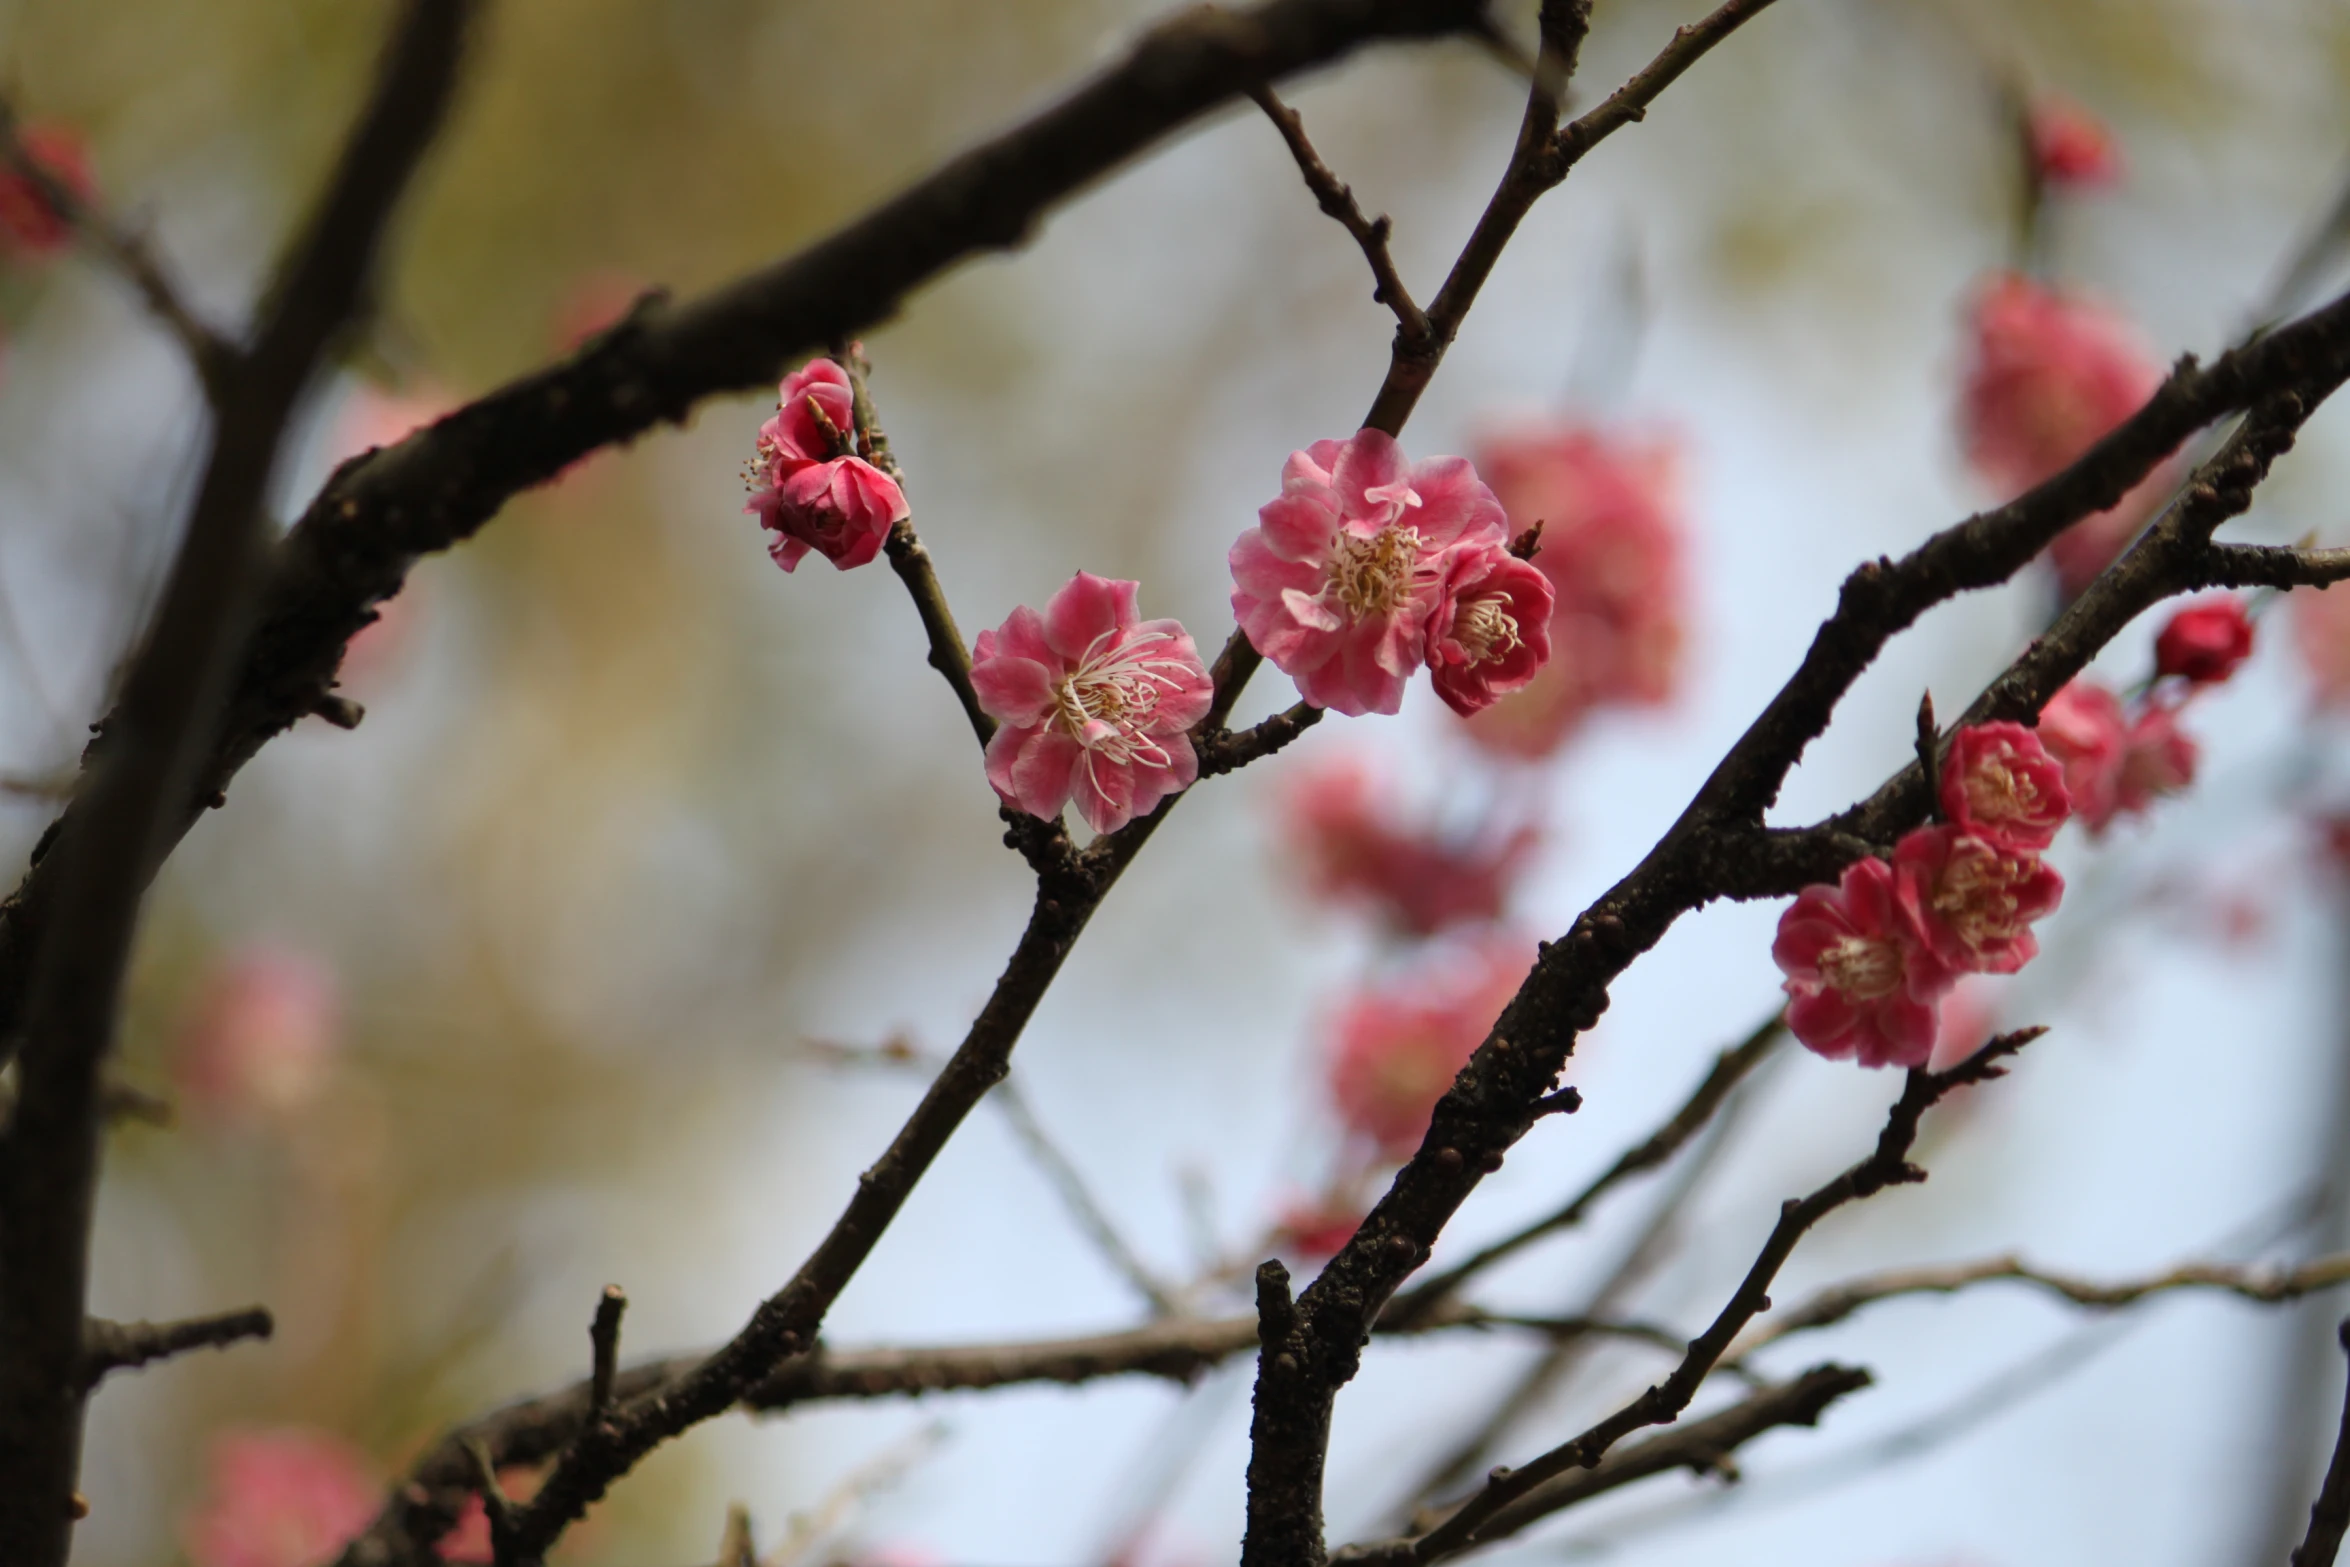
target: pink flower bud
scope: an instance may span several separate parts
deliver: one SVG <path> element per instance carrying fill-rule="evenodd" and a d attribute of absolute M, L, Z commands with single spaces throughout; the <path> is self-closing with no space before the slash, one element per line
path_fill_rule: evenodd
<path fill-rule="evenodd" d="M 2119 316 L 2094 304 L 2042 287 L 2016 274 L 1995 277 L 1973 304 L 1971 353 L 1963 377 L 1959 422 L 1967 460 L 2003 500 L 2022 493 L 2068 467 L 2098 440 L 2142 407 L 2162 380 L 2161 368 L 2139 334 Z M 2171 481 L 2167 470 L 2157 470 L 2111 509 L 2083 520 L 2059 538 L 2050 551 L 2065 595 L 2074 597 L 2122 551 L 2160 502 Z"/>
<path fill-rule="evenodd" d="M 370 1524 L 384 1498 L 363 1459 L 343 1441 L 319 1430 L 291 1428 L 225 1433 L 211 1444 L 209 1496 L 182 1528 L 186 1553 L 194 1567 L 322 1567 Z"/>
<path fill-rule="evenodd" d="M 1285 793 L 1285 826 L 1302 859 L 1310 889 L 1327 900 L 1368 906 L 1405 934 L 1424 937 L 1456 925 L 1498 920 L 1540 837 L 1530 826 L 1458 840 L 1401 821 L 1393 808 L 1379 798 L 1370 774 L 1358 761 L 1342 758 L 1300 770 Z"/>
<path fill-rule="evenodd" d="M 2241 601 L 2233 595 L 2221 594 L 2199 600 L 2176 611 L 2156 638 L 2157 674 L 2181 677 L 2195 684 L 2214 684 L 2226 681 L 2249 656 L 2253 645 L 2253 627 Z"/>
<path fill-rule="evenodd" d="M 1467 733 L 1488 751 L 1532 759 L 1553 754 L 1594 713 L 1605 708 L 1655 706 L 1671 699 L 1679 676 L 1687 611 L 1684 541 L 1675 449 L 1664 441 L 1638 442 L 1571 421 L 1487 440 L 1478 451 L 1477 464 L 1505 508 L 1513 534 L 1541 525 L 1539 548 L 1532 562 L 1549 580 L 1554 591 L 1549 660 L 1524 688 L 1476 716 Z"/>
<path fill-rule="evenodd" d="M 1193 783 L 1198 763 L 1187 731 L 1207 713 L 1213 685 L 1188 633 L 1174 619 L 1138 620 L 1138 582 L 1102 579 L 1080 571 L 1049 601 L 1043 614 L 1022 605 L 997 630 L 981 632 L 974 645 L 972 677 L 982 708 L 1001 724 L 986 750 L 987 778 L 1005 802 L 1042 819 L 1053 820 L 1072 799 L 1095 832 L 1110 833 Z"/>
<path fill-rule="evenodd" d="M 1389 1160 L 1408 1158 L 1424 1137 L 1434 1107 L 1491 1029 L 1529 970 L 1529 955 L 1512 942 L 1498 940 L 1441 955 L 1408 982 L 1368 989 L 1347 1005 L 1338 1017 L 1330 1066 L 1330 1090 L 1342 1122 Z"/>
<path fill-rule="evenodd" d="M 1397 712 L 1410 674 L 1430 657 L 1431 621 L 1442 600 L 1454 545 L 1505 542 L 1503 509 L 1466 460 L 1447 456 L 1408 466 L 1395 442 L 1382 432 L 1365 428 L 1345 442 L 1323 441 L 1290 456 L 1280 496 L 1259 509 L 1259 524 L 1243 533 L 1230 551 L 1235 615 L 1253 648 L 1292 677 L 1307 702 L 1349 715 Z"/>
<path fill-rule="evenodd" d="M 253 1117 L 289 1119 L 307 1110 L 322 1089 L 340 1036 L 339 999 L 332 974 L 313 960 L 288 951 L 259 946 L 237 955 L 217 970 L 203 986 L 173 1045 L 173 1071 L 180 1093 L 200 1115 L 231 1122 Z"/>
<path fill-rule="evenodd" d="M 1865 1067 L 1922 1065 L 1936 1044 L 1937 1003 L 1956 977 L 1927 950 L 1899 904 L 1893 867 L 1873 856 L 1846 867 L 1837 886 L 1817 885 L 1805 889 L 1781 918 L 1771 955 L 1785 976 L 1787 1026 L 1804 1046 L 1829 1059 L 1853 1059 Z"/>
<path fill-rule="evenodd" d="M 63 249 L 70 241 L 71 231 L 65 217 L 34 182 L 10 165 L 0 168 L 0 251 L 31 257 L 44 257 Z M 26 126 L 18 135 L 26 154 L 72 194 L 84 203 L 94 199 L 95 187 L 89 168 L 87 146 L 78 131 L 60 124 Z"/>
<path fill-rule="evenodd" d="M 2038 953 L 2037 940 L 2030 926 L 2056 909 L 2063 891 L 2063 879 L 2032 852 L 2009 849 L 1956 825 L 1914 829 L 1897 844 L 1893 861 L 1900 904 L 1933 956 L 1952 972 L 2015 973 Z"/>
<path fill-rule="evenodd" d="M 2031 851 L 2048 847 L 2072 810 L 2061 764 L 2049 754 L 2033 731 L 2010 721 L 1963 727 L 1954 738 L 1941 775 L 1941 804 L 1944 816 L 1954 824 L 2009 849 Z"/>
<path fill-rule="evenodd" d="M 2034 102 L 2027 113 L 2026 132 L 2033 164 L 2040 179 L 2051 185 L 2091 187 L 2109 184 L 2121 175 L 2121 160 L 2116 143 L 2105 125 L 2078 105 L 2050 95 Z"/>
<path fill-rule="evenodd" d="M 1455 712 L 1468 716 L 1489 707 L 1498 698 L 1525 688 L 1549 659 L 1554 592 L 1545 574 L 1498 543 L 1456 546 L 1431 623 L 1427 659 L 1437 693 Z"/>
<path fill-rule="evenodd" d="M 813 549 L 843 571 L 869 563 L 879 554 L 892 526 L 911 515 L 901 488 L 886 474 L 854 453 L 853 397 L 846 372 L 831 360 L 818 358 L 786 378 L 780 385 L 778 411 L 761 428 L 749 479 L 753 495 L 744 509 L 777 535 L 770 548 L 773 557 L 788 573 Z"/>

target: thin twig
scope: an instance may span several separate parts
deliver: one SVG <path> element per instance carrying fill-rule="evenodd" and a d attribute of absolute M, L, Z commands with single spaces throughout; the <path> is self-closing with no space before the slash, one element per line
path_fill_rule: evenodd
<path fill-rule="evenodd" d="M 24 145 L 13 104 L 0 97 L 0 158 L 34 187 L 41 199 L 85 244 L 133 286 L 149 310 L 177 337 L 209 399 L 217 400 L 240 353 L 234 341 L 206 321 L 187 300 L 170 267 L 143 236 L 123 226 L 60 179 Z"/>
<path fill-rule="evenodd" d="M 626 1293 L 619 1285 L 607 1285 L 601 1292 L 590 1328 L 592 1366 L 587 1418 L 592 1422 L 600 1418 L 610 1404 L 616 1375 L 621 1323 L 627 1304 Z"/>
<path fill-rule="evenodd" d="M 1387 306 L 1397 318 L 1400 335 L 1424 343 L 1432 330 L 1427 316 L 1412 299 L 1395 266 L 1388 244 L 1392 224 L 1387 216 L 1367 218 L 1348 186 L 1323 162 L 1305 132 L 1300 114 L 1282 102 L 1269 86 L 1258 85 L 1249 94 L 1277 128 L 1322 211 L 1342 225 L 1361 249 L 1375 279 L 1374 300 Z"/>
<path fill-rule="evenodd" d="M 1041 1125 L 1015 1079 L 1009 1074 L 994 1088 L 993 1097 L 1014 1135 L 1061 1200 L 1072 1219 L 1112 1268 L 1142 1297 L 1156 1316 L 1167 1316 L 1179 1311 L 1178 1301 L 1162 1280 L 1145 1264 L 1098 1203 L 1080 1172 Z"/>
<path fill-rule="evenodd" d="M 1929 691 L 1922 694 L 1916 717 L 1915 754 L 1923 779 L 1925 796 L 1930 820 L 1941 821 L 1940 737 L 1931 695 Z"/>
<path fill-rule="evenodd" d="M 141 1321 L 122 1323 L 93 1318 L 84 1325 L 80 1373 L 85 1393 L 113 1371 L 133 1369 L 198 1348 L 225 1348 L 249 1339 L 267 1340 L 275 1330 L 273 1316 L 266 1308 L 258 1306 L 212 1316 L 157 1323 Z"/>
<path fill-rule="evenodd" d="M 1201 778 L 1227 773 L 1280 751 L 1321 720 L 1325 710 L 1302 700 L 1244 730 L 1233 731 L 1217 726 L 1209 729 L 1204 719 L 1202 728 L 1193 733 Z"/>
<path fill-rule="evenodd" d="M 2350 1529 L 2350 1388 L 2346 1388 L 2344 1407 L 2333 1453 L 2317 1499 L 2312 1505 L 2309 1526 L 2302 1542 L 2290 1558 L 2290 1567 L 2333 1567 L 2346 1529 Z M 2343 1320 L 2338 1337 L 2345 1351 L 2350 1353 L 2350 1319 Z"/>

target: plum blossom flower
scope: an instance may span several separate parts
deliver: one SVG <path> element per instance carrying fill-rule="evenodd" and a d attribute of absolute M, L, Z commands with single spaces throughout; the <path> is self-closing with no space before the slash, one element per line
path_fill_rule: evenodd
<path fill-rule="evenodd" d="M 2197 600 L 2175 611 L 2158 635 L 2156 643 L 2157 675 L 2181 677 L 2195 685 L 2224 683 L 2250 655 L 2253 644 L 2253 626 L 2242 601 L 2232 594 L 2219 594 Z"/>
<path fill-rule="evenodd" d="M 769 549 L 774 559 L 788 573 L 813 549 L 842 571 L 866 564 L 878 555 L 892 526 L 911 515 L 902 490 L 892 478 L 853 452 L 853 396 L 847 371 L 830 359 L 816 359 L 781 381 L 777 413 L 761 426 L 753 462 L 745 474 L 753 495 L 744 509 L 777 535 Z"/>
<path fill-rule="evenodd" d="M 2115 779 L 2115 798 L 2118 813 L 2142 814 L 2156 799 L 2183 792 L 2194 780 L 2199 760 L 2199 746 L 2178 727 L 2175 710 L 2150 701 L 2128 730 Z"/>
<path fill-rule="evenodd" d="M 2001 274 L 1973 302 L 1969 358 L 1963 376 L 1959 423 L 1967 461 L 2003 499 L 2018 495 L 2064 469 L 2145 403 L 2163 379 L 2161 369 L 2141 336 L 2123 318 L 2092 302 L 2043 287 L 2017 274 Z M 2051 544 L 2049 554 L 2066 597 L 2075 596 L 2126 547 L 2161 499 L 2171 480 L 2166 468 L 2150 475 L 2111 509 L 2080 521 Z"/>
<path fill-rule="evenodd" d="M 1408 465 L 1394 440 L 1368 427 L 1344 442 L 1322 441 L 1291 456 L 1284 470 L 1282 494 L 1259 510 L 1259 524 L 1243 533 L 1230 550 L 1234 613 L 1252 646 L 1293 678 L 1307 702 L 1349 715 L 1397 712 L 1410 674 L 1430 657 L 1430 621 L 1443 601 L 1454 549 L 1503 543 L 1503 509 L 1464 458 L 1440 457 Z M 1495 651 L 1489 643 L 1471 664 L 1483 663 Z"/>
<path fill-rule="evenodd" d="M 12 165 L 0 166 L 0 251 L 36 258 L 53 254 L 68 245 L 72 232 L 65 216 L 38 185 Z M 95 187 L 89 166 L 87 145 L 78 131 L 63 125 L 43 124 L 24 127 L 17 137 L 26 155 L 82 203 L 94 199 Z"/>
<path fill-rule="evenodd" d="M 1531 957 L 1514 942 L 1498 939 L 1439 956 L 1432 968 L 1415 972 L 1407 981 L 1369 988 L 1348 1003 L 1337 1018 L 1329 1067 L 1331 1095 L 1343 1124 L 1389 1159 L 1408 1158 L 1425 1133 L 1434 1107 L 1487 1034 L 1527 973 Z"/>
<path fill-rule="evenodd" d="M 2040 179 L 2050 185 L 2093 187 L 2109 184 L 2121 175 L 2121 161 L 2117 145 L 2104 123 L 2074 102 L 2055 96 L 2043 96 L 2031 104 L 2026 115 L 2026 135 L 2034 170 Z"/>
<path fill-rule="evenodd" d="M 2018 723 L 1997 722 L 1963 727 L 1954 738 L 1940 778 L 1942 813 L 1952 822 L 2003 847 L 2029 851 L 2048 847 L 2072 810 L 2062 765 L 2045 750 L 2038 736 Z"/>
<path fill-rule="evenodd" d="M 183 1542 L 193 1567 L 323 1567 L 370 1523 L 381 1502 L 381 1491 L 361 1457 L 339 1439 L 317 1429 L 287 1428 L 226 1433 L 212 1443 L 208 1500 L 184 1523 Z"/>
<path fill-rule="evenodd" d="M 1549 661 L 1525 688 L 1475 717 L 1467 732 L 1491 752 L 1533 759 L 1551 754 L 1601 708 L 1659 706 L 1674 694 L 1682 659 L 1687 596 L 1677 451 L 1670 442 L 1611 435 L 1582 423 L 1569 421 L 1494 437 L 1479 447 L 1477 464 L 1505 508 L 1513 531 L 1543 525 L 1533 564 L 1549 578 L 1554 592 Z"/>
<path fill-rule="evenodd" d="M 1110 833 L 1196 780 L 1197 759 L 1187 731 L 1207 713 L 1213 685 L 1189 635 L 1175 619 L 1138 620 L 1138 583 L 1078 573 L 1049 600 L 1043 614 L 1022 605 L 998 629 L 978 635 L 971 677 L 983 709 L 1000 723 L 986 750 L 987 778 L 1007 804 L 1050 821 L 1071 799 L 1096 833 Z"/>
<path fill-rule="evenodd" d="M 1457 925 L 1495 921 L 1504 913 L 1514 885 L 1540 840 L 1531 825 L 1460 840 L 1403 821 L 1394 807 L 1381 798 L 1370 771 L 1357 759 L 1338 758 L 1299 770 L 1283 801 L 1285 834 L 1298 850 L 1310 890 L 1327 900 L 1368 906 L 1404 933 L 1425 937 Z"/>
<path fill-rule="evenodd" d="M 1897 844 L 1893 860 L 1898 896 L 1916 931 L 1935 958 L 1951 971 L 2008 974 L 2022 968 L 2039 950 L 2031 925 L 2057 908 L 2063 889 L 2062 877 L 2031 852 L 2010 849 L 1953 824 L 1914 829 Z"/>
<path fill-rule="evenodd" d="M 2332 708 L 2350 707 L 2350 587 L 2339 586 L 2293 592 L 2290 601 L 2295 644 L 2320 705 Z"/>
<path fill-rule="evenodd" d="M 1808 1048 L 1828 1059 L 1854 1059 L 1865 1067 L 1921 1065 L 1935 1046 L 1938 1002 L 1956 976 L 1924 946 L 1897 898 L 1894 869 L 1884 860 L 1870 856 L 1847 866 L 1837 884 L 1806 887 L 1782 916 L 1771 953 L 1784 976 L 1789 1030 Z"/>
<path fill-rule="evenodd" d="M 206 980 L 172 1044 L 173 1072 L 180 1094 L 202 1115 L 228 1122 L 252 1117 L 290 1119 L 307 1109 L 321 1091 L 340 1037 L 339 996 L 332 973 L 313 960 L 287 949 L 257 945 L 230 958 Z"/>
<path fill-rule="evenodd" d="M 1945 1072 L 1973 1057 L 1991 1040 L 1997 1030 L 1998 1010 L 1994 987 L 2002 982 L 1988 975 L 1969 975 L 1962 978 L 1941 1003 L 1939 1025 L 1932 1052 L 1924 1064 L 1929 1071 Z"/>
<path fill-rule="evenodd" d="M 1548 661 L 1555 594 L 1547 575 L 1498 544 L 1456 549 L 1431 625 L 1427 658 L 1438 695 L 1456 712 L 1468 717 L 1529 684 Z"/>
<path fill-rule="evenodd" d="M 2181 791 L 2192 783 L 2199 757 L 2199 747 L 2178 727 L 2176 711 L 2150 700 L 2136 719 L 2129 718 L 2119 698 L 2094 682 L 2076 678 L 2045 705 L 2038 732 L 2044 746 L 2062 765 L 2075 812 L 2092 836 L 2100 836 L 2121 815 L 2143 813 L 2157 798 Z"/>
<path fill-rule="evenodd" d="M 1364 1216 L 1362 1205 L 1343 1202 L 1331 1195 L 1318 1198 L 1292 1201 L 1285 1205 L 1275 1231 L 1276 1242 L 1299 1257 L 1312 1261 L 1325 1260 L 1337 1254 L 1353 1236 Z"/>

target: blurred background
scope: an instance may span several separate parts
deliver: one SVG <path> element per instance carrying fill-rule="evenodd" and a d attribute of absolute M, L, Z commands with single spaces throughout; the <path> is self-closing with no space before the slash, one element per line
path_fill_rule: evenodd
<path fill-rule="evenodd" d="M 631 1357 L 715 1343 L 791 1273 L 921 1090 L 894 1056 L 951 1050 L 1020 930 L 1030 885 L 895 579 L 771 565 L 737 478 L 772 399 L 736 399 L 519 499 L 471 545 L 421 566 L 344 671 L 364 726 L 308 724 L 271 746 L 172 860 L 148 908 L 120 1074 L 175 1112 L 111 1139 L 93 1301 L 104 1316 L 159 1319 L 266 1301 L 277 1339 L 113 1379 L 92 1406 L 80 1561 L 198 1564 L 234 1442 L 273 1432 L 374 1487 L 450 1421 L 583 1375 L 596 1290 L 625 1285 Z M 2019 260 L 2018 103 L 2064 100 L 2103 125 L 2115 166 L 2043 191 L 2028 259 L 2044 281 L 2102 300 L 2161 358 L 2216 350 L 2260 318 L 2350 176 L 2350 10 L 2321 0 L 1781 0 L 1594 156 L 1526 223 L 1404 438 L 1420 456 L 1566 420 L 1656 457 L 1679 560 L 1667 674 L 1516 757 L 1479 743 L 1421 686 L 1397 719 L 1340 720 L 1184 805 L 1094 923 L 1015 1059 L 1022 1102 L 1150 1268 L 1214 1311 L 1298 1212 L 1385 1169 L 1335 1113 L 1329 1079 L 1351 1001 L 1461 943 L 1549 937 L 1634 862 L 1795 662 L 1846 571 L 2001 497 L 1967 463 L 1955 416 L 1984 279 Z M 1930 1128 L 1932 1180 L 1836 1218 L 1799 1251 L 1779 1298 L 1861 1269 L 2011 1251 L 2092 1276 L 2340 1249 L 2322 1200 L 2341 1136 L 2350 924 L 2324 821 L 2350 801 L 2350 738 L 2274 605 L 2247 670 L 2184 716 L 2203 758 L 2193 789 L 2056 854 L 2073 887 L 2039 963 L 1983 1007 L 2054 1029 L 2013 1075 Z M 499 0 L 388 262 L 382 319 L 312 408 L 280 504 L 290 518 L 335 461 L 557 355 L 650 285 L 696 293 L 809 241 L 1100 62 L 1158 9 L 1128 0 Z M 1297 446 L 1353 430 L 1383 373 L 1392 322 L 1261 115 L 1230 111 L 1054 217 L 1026 252 L 962 268 L 868 338 L 877 401 L 966 635 L 1086 571 L 1122 577 L 1212 649 L 1230 628 L 1224 555 Z M 1879 1386 L 1742 1454 L 1742 1486 L 1665 1477 L 1583 1509 L 1497 1554 L 1527 1560 L 2043 1566 L 2257 1557 L 2305 1512 L 2340 1391 L 2332 1302 L 2287 1310 L 2176 1296 L 2100 1321 L 1999 1287 L 1886 1306 L 1766 1361 L 1859 1360 Z M 1241 1526 L 1248 1367 L 1185 1390 L 1140 1380 L 725 1419 L 660 1452 L 566 1543 L 565 1560 L 644 1567 L 711 1559 L 729 1500 L 804 1560 L 1173 1567 L 1231 1558 Z M 192 379 L 115 278 L 69 254 L 0 276 L 0 849 L 22 864 L 160 582 L 202 435 Z M 25 117 L 78 132 L 103 199 L 153 232 L 218 319 L 238 320 L 356 108 L 389 8 L 276 0 L 4 0 L 0 60 Z M 1146 1306 L 1070 1218 L 1012 1121 L 983 1106 L 831 1316 L 834 1344 L 978 1341 L 1114 1328 Z M 1569 1070 L 1588 1107 L 1539 1127 L 1454 1223 L 1439 1262 L 1544 1212 L 1641 1135 L 1778 1002 L 1770 906 L 1709 908 L 1631 973 Z M 1373 53 L 1290 94 L 1326 158 L 1394 228 L 1404 276 L 1427 299 L 1500 172 L 1523 100 L 1507 62 L 1454 45 Z M 1746 1267 L 1776 1208 L 1864 1150 L 1897 1081 L 1791 1051 L 1759 1080 L 1621 1308 L 1694 1331 Z M 1381 1344 L 1341 1402 L 1328 1496 L 1333 1543 L 1373 1532 L 1542 1355 L 1499 1333 Z M 1532 828 L 1485 916 L 1426 945 L 1315 892 L 1296 781 L 1350 766 L 1458 843 Z M 1837 809 L 1905 759 L 1919 690 L 1955 713 L 2052 612 L 2039 572 L 1936 612 L 1872 670 L 1789 786 L 1779 821 Z M 1520 1311 L 1578 1310 L 1646 1226 L 1670 1175 L 1499 1271 L 1478 1297 Z M 2350 424 L 2323 412 L 2231 537 L 2349 542 Z M 1592 1355 L 1530 1406 L 1486 1461 L 1522 1460 L 1647 1384 L 1660 1362 L 1639 1346 Z M 1697 13 L 1687 1 L 1601 0 L 1578 93 L 1606 91 Z M 2145 626 L 2099 665 L 2117 691 L 2149 672 Z M 1291 699 L 1268 668 L 1242 716 Z"/>

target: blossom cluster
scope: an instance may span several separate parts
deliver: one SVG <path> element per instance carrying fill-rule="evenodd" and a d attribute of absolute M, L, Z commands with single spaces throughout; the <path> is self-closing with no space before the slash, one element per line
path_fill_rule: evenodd
<path fill-rule="evenodd" d="M 1302 768 L 1285 792 L 1284 838 L 1294 845 L 1310 892 L 1329 902 L 1366 908 L 1399 934 L 1424 939 L 1459 925 L 1495 922 L 1503 916 L 1511 889 L 1540 842 L 1540 832 L 1531 822 L 1464 835 L 1407 820 L 1387 798 L 1368 766 L 1357 758 L 1340 758 Z"/>
<path fill-rule="evenodd" d="M 812 550 L 843 570 L 867 564 L 878 556 L 892 526 L 908 517 L 909 509 L 900 485 L 856 450 L 853 385 L 842 365 L 818 358 L 780 383 L 777 412 L 761 426 L 746 479 L 753 493 L 746 507 L 774 537 L 769 548 L 774 560 L 788 573 Z"/>

